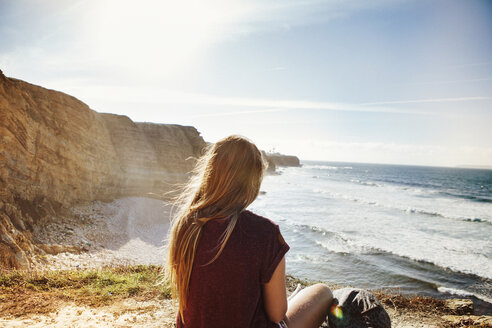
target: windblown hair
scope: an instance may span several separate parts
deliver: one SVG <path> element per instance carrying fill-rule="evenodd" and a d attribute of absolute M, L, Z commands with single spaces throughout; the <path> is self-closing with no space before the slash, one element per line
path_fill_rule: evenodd
<path fill-rule="evenodd" d="M 267 164 L 262 154 L 254 144 L 244 137 L 233 135 L 220 140 L 210 147 L 204 156 L 199 159 L 195 167 L 191 180 L 185 187 L 178 199 L 178 212 L 173 218 L 168 245 L 168 261 L 166 275 L 171 284 L 174 297 L 179 297 L 179 311 L 182 319 L 188 298 L 190 278 L 195 255 L 203 225 L 210 220 L 230 219 L 229 223 L 220 239 L 217 247 L 218 251 L 208 264 L 216 260 L 223 250 L 239 218 L 239 214 L 253 202 L 258 195 L 261 183 Z"/>

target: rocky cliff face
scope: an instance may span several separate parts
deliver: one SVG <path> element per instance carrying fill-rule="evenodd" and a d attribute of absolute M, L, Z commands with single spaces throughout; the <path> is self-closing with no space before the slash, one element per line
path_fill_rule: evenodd
<path fill-rule="evenodd" d="M 274 163 L 275 166 L 291 166 L 296 167 L 300 166 L 300 161 L 298 157 L 291 155 L 285 155 L 276 153 L 274 154 L 267 154 L 268 160 Z"/>
<path fill-rule="evenodd" d="M 42 252 L 43 246 L 32 243 L 31 234 L 34 225 L 40 224 L 72 205 L 97 200 L 109 200 L 117 197 L 153 193 L 158 196 L 171 189 L 174 183 L 184 181 L 186 174 L 193 166 L 192 158 L 200 155 L 205 143 L 195 128 L 175 125 L 136 123 L 124 116 L 97 113 L 76 98 L 57 91 L 50 90 L 18 80 L 5 77 L 0 70 L 0 267 L 28 268 L 30 253 Z"/>

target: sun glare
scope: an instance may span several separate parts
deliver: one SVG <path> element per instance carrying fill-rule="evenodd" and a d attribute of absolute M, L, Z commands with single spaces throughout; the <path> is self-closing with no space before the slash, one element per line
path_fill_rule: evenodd
<path fill-rule="evenodd" d="M 97 3 L 96 18 L 91 24 L 93 28 L 91 33 L 95 38 L 96 49 L 106 61 L 118 67 L 138 71 L 172 74 L 198 56 L 202 56 L 207 47 L 217 40 L 227 35 L 230 25 L 241 20 L 241 16 L 248 12 L 239 2 L 231 1 L 164 1 L 146 0 L 137 2 L 110 0 L 106 0 Z"/>

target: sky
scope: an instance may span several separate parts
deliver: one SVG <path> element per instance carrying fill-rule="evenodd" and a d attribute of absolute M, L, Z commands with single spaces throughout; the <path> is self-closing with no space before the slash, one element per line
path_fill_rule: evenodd
<path fill-rule="evenodd" d="M 317 160 L 441 166 L 478 165 L 492 166 L 492 0 L 391 0 L 358 1 L 348 0 L 262 0 L 252 1 L 230 0 L 136 0 L 0 0 L 0 68 L 5 75 L 73 95 L 97 111 L 128 115 L 133 121 L 194 125 L 206 141 L 214 142 L 230 134 L 240 134 L 249 138 L 264 150 L 296 155 L 303 160 Z"/>

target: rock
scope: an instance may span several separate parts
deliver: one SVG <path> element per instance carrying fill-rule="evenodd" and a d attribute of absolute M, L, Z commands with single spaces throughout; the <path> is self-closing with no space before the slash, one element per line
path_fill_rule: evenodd
<path fill-rule="evenodd" d="M 268 164 L 267 169 L 267 173 L 271 174 L 276 172 L 276 166 L 272 158 L 269 157 L 265 151 L 262 151 L 262 153 Z"/>
<path fill-rule="evenodd" d="M 16 264 L 16 268 L 23 270 L 27 270 L 30 268 L 30 264 L 25 252 L 22 250 L 18 250 L 15 254 L 14 259 L 15 257 Z"/>
<path fill-rule="evenodd" d="M 82 250 L 79 247 L 75 246 L 68 245 L 52 244 L 37 244 L 37 247 L 41 248 L 46 254 L 55 255 L 66 252 L 73 253 L 81 253 Z"/>
<path fill-rule="evenodd" d="M 267 158 L 269 162 L 273 162 L 275 166 L 300 167 L 300 161 L 298 157 L 290 155 L 284 155 L 276 153 L 274 154 L 267 154 Z"/>
<path fill-rule="evenodd" d="M 15 79 L 6 77 L 0 72 L 0 201 L 0 267 L 25 267 L 25 251 L 34 249 L 29 235 L 35 226 L 58 220 L 59 213 L 76 204 L 127 196 L 152 195 L 158 197 L 173 189 L 176 183 L 185 181 L 188 173 L 194 164 L 193 158 L 200 156 L 205 143 L 195 127 L 163 124 L 135 123 L 125 116 L 97 113 L 79 100 L 61 92 L 50 90 Z"/>
<path fill-rule="evenodd" d="M 472 326 L 483 327 L 492 327 L 492 316 L 485 316 L 465 315 L 446 315 L 441 317 L 443 318 L 443 319 L 452 323 L 456 325 L 459 325 L 468 327 L 474 325 Z"/>
<path fill-rule="evenodd" d="M 469 299 L 449 299 L 445 300 L 445 307 L 447 307 L 453 313 L 458 315 L 469 314 L 473 314 L 474 309 L 473 306 L 473 301 Z"/>

